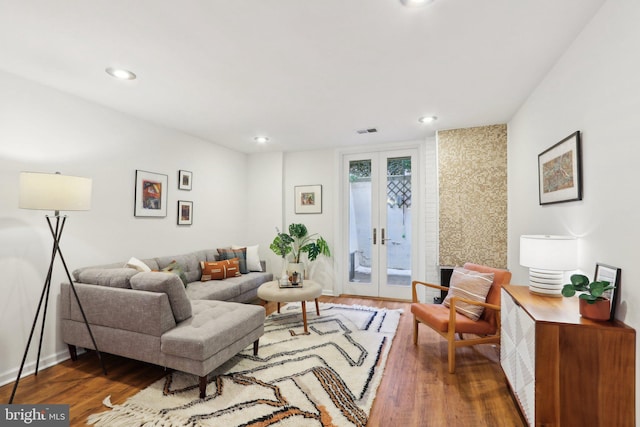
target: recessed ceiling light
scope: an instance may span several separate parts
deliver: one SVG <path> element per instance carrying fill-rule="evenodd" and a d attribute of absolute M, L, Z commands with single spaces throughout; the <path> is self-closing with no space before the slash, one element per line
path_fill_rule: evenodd
<path fill-rule="evenodd" d="M 257 136 L 253 139 L 258 143 L 263 144 L 269 141 L 269 138 L 265 136 Z"/>
<path fill-rule="evenodd" d="M 137 76 L 132 72 L 128 70 L 124 69 L 108 67 L 105 71 L 110 75 L 115 78 L 123 80 L 133 80 L 137 78 Z"/>
<path fill-rule="evenodd" d="M 400 1 L 404 6 L 409 7 L 420 7 L 425 6 L 433 2 L 435 0 L 400 0 Z"/>
<path fill-rule="evenodd" d="M 418 123 L 419 122 L 423 124 L 429 124 L 434 122 L 438 119 L 437 118 L 436 116 L 423 116 L 418 119 Z"/>

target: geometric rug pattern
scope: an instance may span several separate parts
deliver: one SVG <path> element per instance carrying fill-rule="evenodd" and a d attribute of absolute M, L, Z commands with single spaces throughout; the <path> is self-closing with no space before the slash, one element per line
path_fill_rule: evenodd
<path fill-rule="evenodd" d="M 302 427 L 357 426 L 362 427 L 366 425 L 402 310 L 391 310 L 368 307 L 321 303 L 319 317 L 316 313 L 314 304 L 308 304 L 308 334 L 303 333 L 301 306 L 298 302 L 283 306 L 280 314 L 274 313 L 265 319 L 265 334 L 261 337 L 258 356 L 253 356 L 253 346 L 248 347 L 209 375 L 206 398 L 198 399 L 198 377 L 180 372 L 173 372 L 130 398 L 121 405 L 111 405 L 109 395 L 103 402 L 112 410 L 90 416 L 88 422 L 97 426 L 253 426 Z"/>

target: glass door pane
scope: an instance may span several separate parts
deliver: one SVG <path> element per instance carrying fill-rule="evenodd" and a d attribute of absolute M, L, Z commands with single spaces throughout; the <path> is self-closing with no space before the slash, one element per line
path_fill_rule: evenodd
<path fill-rule="evenodd" d="M 412 197 L 412 165 L 411 156 L 405 157 L 387 157 L 386 178 L 386 201 L 385 205 L 386 213 L 386 222 L 383 246 L 386 251 L 386 286 L 402 286 L 409 287 L 411 283 L 412 243 L 412 217 L 411 213 Z"/>
<path fill-rule="evenodd" d="M 371 159 L 349 161 L 349 279 L 350 283 L 372 284 L 372 260 L 373 238 L 372 233 L 373 229 L 372 220 L 372 162 Z"/>

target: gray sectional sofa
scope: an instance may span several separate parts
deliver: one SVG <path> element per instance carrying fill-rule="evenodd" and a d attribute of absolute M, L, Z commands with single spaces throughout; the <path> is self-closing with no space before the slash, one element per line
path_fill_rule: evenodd
<path fill-rule="evenodd" d="M 265 314 L 263 306 L 252 304 L 242 304 L 256 300 L 258 286 L 272 280 L 272 273 L 254 272 L 221 280 L 201 282 L 200 261 L 216 261 L 218 255 L 216 249 L 199 251 L 188 254 L 142 260 L 153 272 L 142 272 L 126 266 L 126 262 L 83 268 L 73 272 L 75 288 L 100 351 L 147 362 L 200 376 L 200 396 L 205 397 L 207 374 L 252 343 L 257 354 L 259 336 L 263 335 Z M 93 349 L 92 343 L 70 285 L 61 283 L 61 329 L 63 341 L 68 344 L 72 360 L 77 358 L 76 347 Z M 178 275 L 159 271 L 175 261 L 182 268 L 188 282 L 186 287 Z"/>

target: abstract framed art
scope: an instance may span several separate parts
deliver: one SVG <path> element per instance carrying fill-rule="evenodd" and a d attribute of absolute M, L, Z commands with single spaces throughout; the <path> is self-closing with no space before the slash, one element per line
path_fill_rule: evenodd
<path fill-rule="evenodd" d="M 179 170 L 178 183 L 178 188 L 181 190 L 186 190 L 190 191 L 192 188 L 192 181 L 193 173 L 190 171 L 183 170 Z"/>
<path fill-rule="evenodd" d="M 136 170 L 135 189 L 134 216 L 139 217 L 166 217 L 167 213 L 167 196 L 168 188 L 167 184 L 168 180 L 168 175 L 139 170 Z"/>
<path fill-rule="evenodd" d="M 615 286 L 615 288 L 605 292 L 602 296 L 610 300 L 610 320 L 614 320 L 615 316 L 615 310 L 618 303 L 621 279 L 621 269 L 616 267 L 600 263 L 596 263 L 595 275 L 594 276 L 594 281 L 605 281 Z"/>
<path fill-rule="evenodd" d="M 180 225 L 192 225 L 193 221 L 193 201 L 183 201 L 178 201 L 177 224 Z"/>
<path fill-rule="evenodd" d="M 322 185 L 308 185 L 304 186 L 294 186 L 295 200 L 295 214 L 317 214 L 322 213 Z"/>
<path fill-rule="evenodd" d="M 577 131 L 538 155 L 539 191 L 539 201 L 540 205 L 582 200 L 582 172 L 580 131 Z"/>

